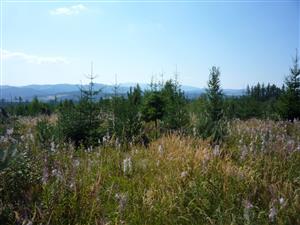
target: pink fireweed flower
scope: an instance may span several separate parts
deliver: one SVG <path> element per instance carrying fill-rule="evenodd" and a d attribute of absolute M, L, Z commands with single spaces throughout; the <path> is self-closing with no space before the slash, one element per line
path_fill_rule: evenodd
<path fill-rule="evenodd" d="M 277 214 L 276 208 L 273 206 L 272 206 L 269 211 L 269 220 L 272 222 L 276 221 L 275 220 L 275 218 Z"/>
<path fill-rule="evenodd" d="M 250 221 L 250 214 L 251 210 L 253 207 L 253 206 L 249 200 L 245 200 L 243 201 L 244 209 L 244 215 L 243 213 L 244 218 L 247 222 L 249 225 Z"/>

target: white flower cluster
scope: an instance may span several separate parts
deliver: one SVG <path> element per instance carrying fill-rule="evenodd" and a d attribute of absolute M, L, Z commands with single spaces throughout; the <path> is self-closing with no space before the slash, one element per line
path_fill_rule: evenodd
<path fill-rule="evenodd" d="M 124 159 L 123 162 L 123 170 L 124 174 L 128 174 L 132 172 L 132 162 L 131 157 L 128 157 Z"/>

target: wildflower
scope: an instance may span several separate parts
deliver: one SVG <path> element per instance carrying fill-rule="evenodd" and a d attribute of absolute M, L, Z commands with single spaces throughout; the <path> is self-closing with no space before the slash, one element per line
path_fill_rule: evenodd
<path fill-rule="evenodd" d="M 7 142 L 7 138 L 4 136 L 0 136 L 0 142 L 4 142 L 2 143 Z"/>
<path fill-rule="evenodd" d="M 129 173 L 127 172 L 131 172 L 132 168 L 132 162 L 130 157 L 129 157 L 123 160 L 123 170 L 124 174 Z"/>
<path fill-rule="evenodd" d="M 283 197 L 279 198 L 279 201 L 280 205 L 284 205 L 285 203 L 285 201 Z"/>
<path fill-rule="evenodd" d="M 244 207 L 244 218 L 247 222 L 249 225 L 250 221 L 250 214 L 251 210 L 253 207 L 253 206 L 249 200 L 245 200 L 243 201 Z"/>
<path fill-rule="evenodd" d="M 276 208 L 273 206 L 270 208 L 269 214 L 269 218 L 271 222 L 274 222 L 275 220 L 275 218 L 277 214 Z"/>
<path fill-rule="evenodd" d="M 56 150 L 55 145 L 56 144 L 52 141 L 50 145 L 51 147 L 50 151 L 51 149 L 51 152 L 55 152 Z"/>
<path fill-rule="evenodd" d="M 287 142 L 287 146 L 286 146 L 288 151 L 292 152 L 291 151 L 293 150 L 295 142 L 293 141 L 295 140 L 288 140 Z"/>
<path fill-rule="evenodd" d="M 74 167 L 78 167 L 80 165 L 80 161 L 76 159 L 76 160 L 73 161 L 73 163 Z"/>
<path fill-rule="evenodd" d="M 219 145 L 215 145 L 215 146 L 213 150 L 213 155 L 215 156 L 219 156 L 220 154 L 220 146 Z"/>
<path fill-rule="evenodd" d="M 59 180 L 63 180 L 63 176 L 60 170 L 57 169 L 53 169 L 52 172 L 53 177 L 54 176 Z"/>
<path fill-rule="evenodd" d="M 193 127 L 193 136 L 196 136 L 197 134 L 196 127 Z"/>
<path fill-rule="evenodd" d="M 183 171 L 183 173 L 182 171 L 180 177 L 182 178 L 186 178 L 188 176 L 188 172 L 187 171 Z"/>
<path fill-rule="evenodd" d="M 7 129 L 6 133 L 9 137 L 10 136 L 13 134 L 14 130 L 13 128 L 8 128 L 10 129 Z"/>
<path fill-rule="evenodd" d="M 121 144 L 120 143 L 115 147 L 119 150 L 121 149 Z"/>
<path fill-rule="evenodd" d="M 103 135 L 102 139 L 103 145 L 105 145 L 109 142 L 110 136 L 108 132 L 107 133 L 104 137 Z"/>
<path fill-rule="evenodd" d="M 107 138 L 106 140 L 106 136 L 103 136 L 102 140 L 103 144 L 106 144 Z"/>
<path fill-rule="evenodd" d="M 75 183 L 73 182 L 71 182 L 69 186 L 71 190 L 72 189 L 75 187 Z"/>
<path fill-rule="evenodd" d="M 119 204 L 119 211 L 120 213 L 124 211 L 127 204 L 128 199 L 127 194 L 119 193 L 121 194 L 117 193 L 115 196 L 115 197 Z"/>
<path fill-rule="evenodd" d="M 158 152 L 162 155 L 164 153 L 164 149 L 162 145 L 160 144 L 158 147 Z"/>
<path fill-rule="evenodd" d="M 264 153 L 266 145 L 264 138 L 261 143 L 261 151 L 263 151 Z"/>
<path fill-rule="evenodd" d="M 48 170 L 45 166 L 43 170 L 42 182 L 44 185 L 48 182 L 49 174 L 48 175 Z"/>
<path fill-rule="evenodd" d="M 119 139 L 120 138 L 116 138 L 115 143 L 115 147 L 116 149 L 120 149 L 121 145 Z"/>
<path fill-rule="evenodd" d="M 240 155 L 241 160 L 244 160 L 247 154 L 247 149 L 246 145 L 243 145 L 242 149 L 241 150 L 241 157 Z"/>
<path fill-rule="evenodd" d="M 254 208 L 253 207 L 253 206 L 249 200 L 245 200 L 244 203 L 244 207 L 248 209 Z"/>
<path fill-rule="evenodd" d="M 250 144 L 250 152 L 253 152 L 254 150 L 254 143 L 252 141 Z"/>

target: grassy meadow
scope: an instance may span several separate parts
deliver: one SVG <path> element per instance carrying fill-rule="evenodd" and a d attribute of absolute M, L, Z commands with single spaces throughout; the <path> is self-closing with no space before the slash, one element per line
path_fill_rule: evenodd
<path fill-rule="evenodd" d="M 76 148 L 70 143 L 56 143 L 50 140 L 41 140 L 41 130 L 38 126 L 38 121 L 45 121 L 49 124 L 56 124 L 56 116 L 50 117 L 20 117 L 1 128 L 5 133 L 1 138 L 1 151 L 0 194 L 0 224 L 112 224 L 287 224 L 300 224 L 300 122 L 288 122 L 252 119 L 244 121 L 234 120 L 228 123 L 228 133 L 221 145 L 212 146 L 209 141 L 190 135 L 182 135 L 174 133 L 166 134 L 154 141 L 147 147 L 132 144 L 125 148 L 113 137 L 106 137 L 101 146 Z M 52 132 L 45 128 L 42 132 Z"/>

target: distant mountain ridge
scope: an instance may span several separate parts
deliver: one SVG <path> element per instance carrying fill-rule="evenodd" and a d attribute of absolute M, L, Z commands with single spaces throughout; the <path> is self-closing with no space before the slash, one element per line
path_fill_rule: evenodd
<path fill-rule="evenodd" d="M 80 87 L 87 88 L 87 85 L 71 84 L 49 84 L 41 85 L 31 84 L 33 85 L 19 86 L 20 87 L 6 85 L 2 86 L 2 99 L 5 99 L 5 101 L 18 101 L 19 97 L 21 97 L 23 101 L 29 101 L 36 97 L 43 101 L 47 101 L 52 100 L 56 97 L 58 100 L 69 99 L 77 99 L 80 95 Z M 196 98 L 205 92 L 205 88 L 200 88 L 186 85 L 182 85 L 181 88 L 185 94 L 189 98 Z M 94 88 L 102 90 L 99 97 L 109 97 L 114 93 L 115 87 L 114 85 L 108 85 L 99 83 L 95 83 Z M 118 85 L 117 91 L 119 95 L 125 95 L 130 89 L 130 87 L 136 86 L 136 83 L 124 83 Z M 240 96 L 245 93 L 245 89 L 223 89 L 225 95 L 230 96 Z M 141 90 L 145 90 L 150 88 L 149 84 L 140 83 Z"/>

